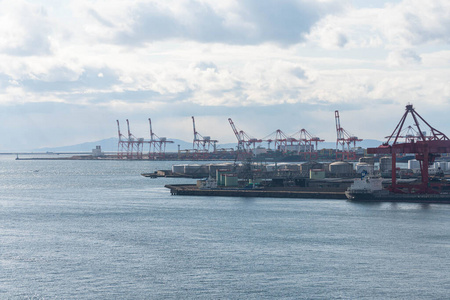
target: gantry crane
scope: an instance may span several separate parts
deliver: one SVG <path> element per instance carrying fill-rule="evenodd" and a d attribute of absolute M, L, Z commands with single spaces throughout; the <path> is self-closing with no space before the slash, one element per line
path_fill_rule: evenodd
<path fill-rule="evenodd" d="M 443 184 L 430 182 L 428 170 L 429 165 L 433 163 L 436 157 L 439 157 L 441 153 L 450 153 L 450 140 L 444 133 L 434 128 L 415 111 L 412 104 L 407 104 L 405 112 L 400 121 L 392 133 L 388 138 L 387 142 L 376 148 L 368 148 L 366 153 L 373 154 L 390 154 L 392 158 L 392 183 L 389 191 L 396 193 L 423 193 L 427 194 L 438 193 Z M 404 154 L 407 153 L 415 154 L 415 155 L 420 164 L 421 180 L 421 184 L 398 184 L 396 178 L 396 158 L 397 154 Z M 418 135 L 417 137 L 408 139 L 403 143 L 398 142 L 402 137 L 402 129 L 408 114 L 412 116 Z M 420 126 L 419 119 L 429 128 L 430 135 L 426 137 Z"/>
<path fill-rule="evenodd" d="M 301 129 L 297 134 L 299 134 L 299 139 L 298 137 L 299 145 L 299 155 L 301 154 L 300 150 L 304 150 L 303 155 L 306 160 L 309 155 L 309 160 L 316 159 L 318 159 L 318 143 L 320 142 L 324 142 L 324 140 L 319 138 L 320 137 L 315 136 L 310 133 L 305 129 Z"/>
<path fill-rule="evenodd" d="M 151 118 L 148 118 L 149 124 L 150 133 L 149 150 L 149 159 L 160 159 L 165 157 L 165 152 L 167 143 L 173 143 L 175 142 L 166 139 L 166 137 L 159 137 L 153 132 Z"/>
<path fill-rule="evenodd" d="M 127 159 L 142 159 L 143 157 L 143 150 L 144 138 L 137 138 L 131 133 L 130 128 L 129 121 L 130 120 L 126 119 L 128 132 L 128 142 L 127 155 Z"/>
<path fill-rule="evenodd" d="M 410 125 L 406 128 L 404 129 L 400 132 L 398 137 L 404 139 L 404 142 L 408 143 L 416 141 L 422 139 L 421 134 Z M 389 136 L 384 137 L 387 139 L 391 137 Z"/>
<path fill-rule="evenodd" d="M 245 156 L 243 157 L 248 157 L 252 155 L 253 150 L 255 150 L 257 144 L 262 142 L 262 140 L 251 137 L 242 130 L 238 131 L 231 118 L 228 119 L 228 120 L 236 137 L 238 141 L 238 145 L 237 149 L 238 155 Z"/>
<path fill-rule="evenodd" d="M 272 148 L 271 147 L 271 143 L 274 143 L 274 151 L 279 151 L 284 153 L 287 152 L 287 146 L 288 142 L 293 142 L 284 132 L 279 129 L 276 130 L 262 139 L 263 142 L 267 142 L 268 144 L 268 149 Z"/>
<path fill-rule="evenodd" d="M 343 128 L 341 127 L 340 122 L 339 112 L 337 109 L 335 112 L 336 132 L 337 132 L 336 149 L 336 160 L 340 159 L 339 154 L 342 154 L 342 160 L 352 160 L 356 159 L 356 155 L 354 149 L 356 146 L 356 142 L 359 142 L 363 140 L 351 134 Z M 342 152 L 339 153 L 339 148 L 342 148 Z M 352 146 L 353 144 L 353 148 L 352 150 Z"/>
<path fill-rule="evenodd" d="M 196 129 L 194 116 L 192 116 L 193 128 L 194 135 L 193 144 L 194 155 L 198 158 L 200 157 L 204 158 L 209 154 L 211 146 L 212 144 L 214 154 L 216 151 L 216 145 L 218 141 L 219 140 L 212 140 L 210 136 L 202 136 Z"/>
<path fill-rule="evenodd" d="M 121 134 L 119 120 L 116 120 L 118 129 L 118 139 L 119 137 L 118 144 L 118 150 L 117 155 L 118 159 L 123 159 L 124 157 L 124 152 L 125 154 L 128 148 L 128 142 L 124 135 Z"/>
<path fill-rule="evenodd" d="M 118 135 L 119 139 L 118 144 L 118 154 L 117 152 L 118 159 L 123 159 L 125 154 L 127 159 L 142 159 L 142 152 L 143 148 L 144 140 L 143 138 L 137 138 L 131 133 L 130 128 L 129 121 L 130 120 L 126 119 L 128 133 L 128 137 L 126 137 L 121 133 L 120 128 L 119 120 L 116 120 L 118 128 Z"/>

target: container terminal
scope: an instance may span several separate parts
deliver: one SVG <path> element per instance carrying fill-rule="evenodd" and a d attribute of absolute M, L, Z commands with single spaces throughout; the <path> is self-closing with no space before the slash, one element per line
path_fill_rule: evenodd
<path fill-rule="evenodd" d="M 355 143 L 363 140 L 350 133 L 341 126 L 339 111 L 335 110 L 336 137 L 336 149 L 319 149 L 319 143 L 324 142 L 324 140 L 303 128 L 290 135 L 278 129 L 262 138 L 256 138 L 236 126 L 232 119 L 228 117 L 228 122 L 236 139 L 237 146 L 230 148 L 219 147 L 219 141 L 210 136 L 201 135 L 197 128 L 194 115 L 191 117 L 193 131 L 192 149 L 180 149 L 175 153 L 166 152 L 167 145 L 175 142 L 164 137 L 160 137 L 154 132 L 151 118 L 148 119 L 149 129 L 149 139 L 139 138 L 132 134 L 129 120 L 126 118 L 127 131 L 125 135 L 121 130 L 120 123 L 117 119 L 118 149 L 114 159 L 139 160 L 244 160 L 250 156 L 261 160 L 286 161 L 334 160 L 351 160 L 356 161 L 360 157 L 364 156 L 364 150 Z"/>
<path fill-rule="evenodd" d="M 450 202 L 450 193 L 448 160 L 450 151 L 450 141 L 446 135 L 432 126 L 415 111 L 412 104 L 407 104 L 405 112 L 391 135 L 387 136 L 387 141 L 378 147 L 365 149 L 356 146 L 361 139 L 345 130 L 341 125 L 339 111 L 335 110 L 336 142 L 336 149 L 319 149 L 318 145 L 323 140 L 303 129 L 289 136 L 279 129 L 263 138 L 255 138 L 244 131 L 238 129 L 230 117 L 228 121 L 237 140 L 237 147 L 226 149 L 218 147 L 218 140 L 200 134 L 197 130 L 194 116 L 192 117 L 193 133 L 192 149 L 179 150 L 175 153 L 166 152 L 166 145 L 174 142 L 154 134 L 151 118 L 148 119 L 149 125 L 150 139 L 138 138 L 131 133 L 129 120 L 127 119 L 127 135 L 122 134 L 119 121 L 117 119 L 118 145 L 117 153 L 109 154 L 103 152 L 98 145 L 90 154 L 38 159 L 158 160 L 233 161 L 232 166 L 223 169 L 223 172 L 215 171 L 202 172 L 202 167 L 198 167 L 194 173 L 185 172 L 186 168 L 195 168 L 191 166 L 183 166 L 183 173 L 176 169 L 180 166 L 174 166 L 174 170 L 161 170 L 141 175 L 148 177 L 177 177 L 202 178 L 196 185 L 188 187 L 168 185 L 173 195 L 192 193 L 211 195 L 212 189 L 224 191 L 237 190 L 260 195 L 264 191 L 273 193 L 276 189 L 281 194 L 281 188 L 288 192 L 285 197 L 301 196 L 300 192 L 323 193 L 324 198 L 332 198 L 328 192 L 353 201 L 423 201 L 427 199 L 439 203 Z M 296 168 L 293 163 L 282 166 L 280 162 L 303 161 Z M 408 161 L 408 168 L 399 168 L 398 163 L 402 161 Z M 409 115 L 413 120 L 412 126 L 406 126 L 405 121 Z M 148 153 L 144 153 L 145 144 L 149 147 Z M 262 147 L 263 143 L 267 143 L 267 147 Z"/>
<path fill-rule="evenodd" d="M 178 150 L 174 152 L 167 151 L 167 146 L 175 142 L 165 137 L 160 137 L 154 132 L 151 118 L 148 118 L 149 132 L 149 138 L 136 137 L 131 131 L 130 121 L 126 119 L 127 130 L 125 134 L 121 129 L 119 120 L 116 120 L 118 137 L 117 152 L 107 153 L 102 151 L 101 146 L 97 146 L 91 153 L 74 153 L 70 156 L 66 153 L 37 153 L 31 158 L 32 154 L 17 154 L 17 159 L 27 159 L 102 160 L 158 160 L 175 161 L 179 160 L 190 161 L 235 161 L 244 160 L 250 157 L 260 161 L 304 161 L 319 160 L 323 161 L 340 160 L 355 161 L 365 155 L 363 148 L 357 147 L 356 143 L 362 141 L 341 127 L 339 112 L 335 110 L 336 136 L 336 149 L 319 149 L 319 144 L 325 141 L 303 128 L 290 135 L 278 129 L 262 138 L 255 138 L 243 130 L 237 128 L 232 119 L 228 117 L 228 122 L 236 139 L 236 143 L 231 148 L 229 144 L 221 147 L 218 140 L 211 138 L 211 136 L 201 135 L 197 128 L 194 116 L 191 117 L 193 132 L 192 148 L 182 149 L 178 144 Z"/>
<path fill-rule="evenodd" d="M 195 186 L 166 185 L 173 195 L 227 195 L 263 197 L 275 197 L 317 198 L 330 199 L 340 198 L 344 194 L 347 199 L 352 201 L 442 203 L 450 203 L 450 196 L 449 167 L 448 162 L 435 160 L 443 154 L 450 153 L 450 141 L 446 135 L 433 127 L 416 112 L 412 105 L 408 104 L 405 112 L 400 121 L 386 142 L 376 148 L 370 148 L 366 151 L 376 157 L 381 155 L 379 169 L 375 170 L 374 157 L 361 158 L 356 170 L 350 162 L 340 161 L 326 165 L 312 162 L 299 165 L 299 170 L 276 168 L 272 170 L 260 168 L 251 162 L 251 157 L 247 157 L 247 162 L 231 168 L 216 169 L 214 178 L 210 168 L 207 180 L 199 180 Z M 415 159 L 408 162 L 409 169 L 398 169 L 397 164 L 397 154 L 415 154 Z M 403 128 L 408 115 L 414 119 L 414 127 L 410 126 Z M 427 125 L 429 134 L 422 130 Z M 390 172 L 390 178 L 383 179 L 383 175 L 388 176 Z M 251 193 L 246 190 L 257 190 Z"/>

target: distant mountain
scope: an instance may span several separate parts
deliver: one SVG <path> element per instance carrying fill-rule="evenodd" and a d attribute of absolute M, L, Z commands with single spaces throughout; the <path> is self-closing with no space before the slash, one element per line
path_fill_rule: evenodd
<path fill-rule="evenodd" d="M 104 152 L 116 152 L 118 149 L 118 138 L 110 138 L 102 140 L 93 142 L 88 142 L 80 144 L 60 147 L 51 147 L 36 149 L 32 151 L 39 152 L 91 152 L 96 146 L 100 145 Z M 168 140 L 174 141 L 174 143 L 168 143 L 166 146 L 166 152 L 178 152 L 178 145 L 181 150 L 192 149 L 193 147 L 192 142 L 188 142 L 181 140 L 168 138 Z M 370 139 L 368 139 L 358 143 L 357 144 L 358 147 L 366 148 L 371 147 L 377 147 L 383 143 L 381 141 Z M 319 144 L 319 149 L 335 149 L 337 143 L 333 142 L 324 142 Z M 218 144 L 217 147 L 218 149 L 223 148 L 229 149 L 231 148 L 235 149 L 238 145 L 235 143 L 229 143 L 225 144 Z M 148 145 L 146 145 L 143 152 L 148 152 Z M 262 147 L 267 147 L 267 143 L 262 143 Z"/>
<path fill-rule="evenodd" d="M 74 145 L 58 147 L 48 147 L 36 149 L 32 150 L 35 152 L 90 152 L 97 146 L 101 146 L 103 152 L 117 152 L 118 148 L 118 138 L 111 138 L 92 142 L 88 142 Z M 168 138 L 167 140 L 173 141 L 175 143 L 166 143 L 166 152 L 178 152 L 178 145 L 181 150 L 190 149 L 194 148 L 192 142 L 186 142 L 182 140 Z M 237 144 L 230 143 L 228 144 L 218 144 L 216 148 L 236 148 Z M 149 152 L 148 144 L 144 146 L 144 152 Z"/>
<path fill-rule="evenodd" d="M 110 138 L 102 140 L 93 142 L 88 142 L 74 145 L 57 147 L 50 147 L 35 149 L 32 151 L 37 152 L 90 152 L 98 145 L 102 146 L 102 150 L 107 152 L 112 151 L 117 151 L 118 145 L 118 138 Z"/>

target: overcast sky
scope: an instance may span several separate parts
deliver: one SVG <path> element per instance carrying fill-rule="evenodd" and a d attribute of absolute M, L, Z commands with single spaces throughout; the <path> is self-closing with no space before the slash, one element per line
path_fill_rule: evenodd
<path fill-rule="evenodd" d="M 0 150 L 22 150 L 69 145 L 117 136 L 116 118 L 121 121 L 123 132 L 128 117 L 134 136 L 148 138 L 148 118 L 152 118 L 153 129 L 157 135 L 189 141 L 193 139 L 191 117 L 195 115 L 198 132 L 224 143 L 236 141 L 227 119 L 231 117 L 238 128 L 257 138 L 262 138 L 279 128 L 289 135 L 304 128 L 329 142 L 336 139 L 334 111 L 339 109 L 342 128 L 361 138 L 381 140 L 392 132 L 400 119 L 408 102 L 434 127 L 450 136 L 448 116 L 450 109 L 450 1 L 438 0 L 371 1 L 295 0 L 99 0 L 95 1 L 79 0 L 0 0 L 0 115 L 2 120 Z"/>

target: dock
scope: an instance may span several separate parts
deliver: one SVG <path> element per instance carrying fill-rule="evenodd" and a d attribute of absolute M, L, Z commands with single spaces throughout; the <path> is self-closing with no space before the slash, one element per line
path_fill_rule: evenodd
<path fill-rule="evenodd" d="M 276 188 L 255 189 L 233 188 L 225 188 L 203 189 L 198 188 L 196 184 L 173 184 L 164 186 L 169 189 L 172 195 L 193 196 L 203 196 L 240 197 L 254 197 L 277 198 L 298 198 L 321 199 L 336 199 L 347 200 L 345 192 L 341 190 L 331 191 L 321 191 L 317 189 Z"/>

